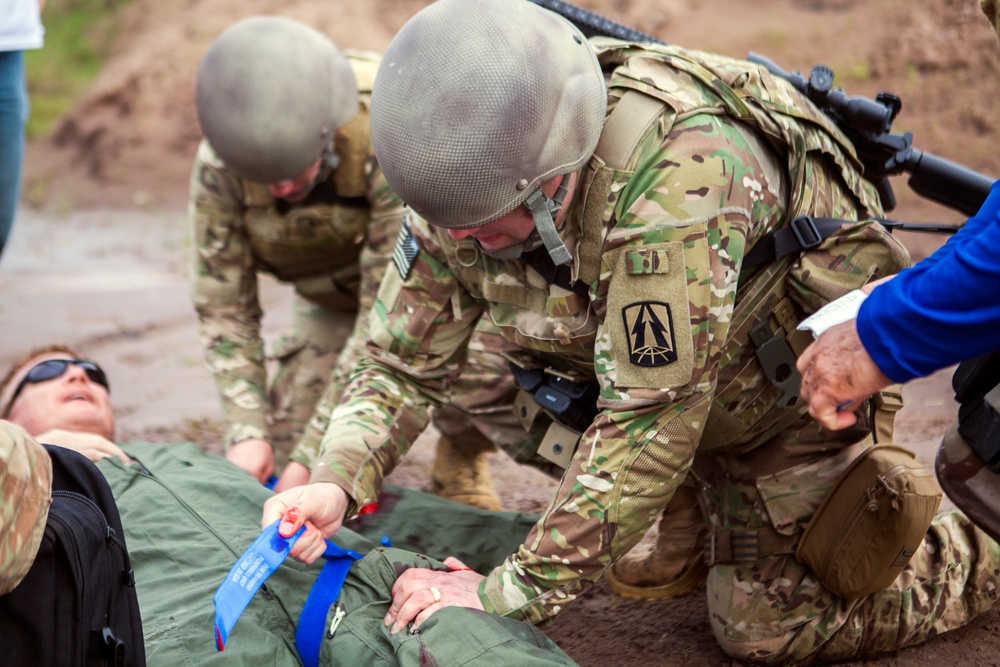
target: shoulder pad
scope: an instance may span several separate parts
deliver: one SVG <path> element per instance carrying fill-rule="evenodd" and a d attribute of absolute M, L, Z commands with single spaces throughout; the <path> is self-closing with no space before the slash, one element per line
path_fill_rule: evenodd
<path fill-rule="evenodd" d="M 225 168 L 226 166 L 211 146 L 206 139 L 202 139 L 198 147 L 196 158 L 198 161 L 212 168 Z"/>
<path fill-rule="evenodd" d="M 382 59 L 381 55 L 374 52 L 368 51 L 346 50 L 345 54 L 354 73 L 357 85 L 358 91 L 362 93 L 371 93 L 376 74 Z"/>

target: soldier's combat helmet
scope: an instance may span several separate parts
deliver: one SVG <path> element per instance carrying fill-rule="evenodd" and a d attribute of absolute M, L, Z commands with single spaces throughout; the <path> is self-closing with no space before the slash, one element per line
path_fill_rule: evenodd
<path fill-rule="evenodd" d="M 390 185 L 410 207 L 434 225 L 455 229 L 483 226 L 527 202 L 543 241 L 558 264 L 571 258 L 556 234 L 550 213 L 559 206 L 540 193 L 539 185 L 554 177 L 575 171 L 589 160 L 596 148 L 605 117 L 607 91 L 597 58 L 581 32 L 565 19 L 526 0 L 438 0 L 412 17 L 390 43 L 376 76 L 371 103 L 371 132 L 375 155 Z"/>
<path fill-rule="evenodd" d="M 260 16 L 243 20 L 226 29 L 212 44 L 200 64 L 196 84 L 196 104 L 200 124 L 207 141 L 226 164 L 244 178 L 261 183 L 272 183 L 291 178 L 308 169 L 324 151 L 332 152 L 334 132 L 354 117 L 358 109 L 358 94 L 353 72 L 345 57 L 328 37 L 308 26 L 287 18 L 275 16 Z"/>

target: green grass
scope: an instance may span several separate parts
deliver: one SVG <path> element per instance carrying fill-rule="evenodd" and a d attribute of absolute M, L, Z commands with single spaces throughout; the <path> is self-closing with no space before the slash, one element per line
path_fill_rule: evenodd
<path fill-rule="evenodd" d="M 60 116 L 65 113 L 84 92 L 97 75 L 113 43 L 118 23 L 118 10 L 130 0 L 47 0 L 42 16 L 45 32 L 43 49 L 25 51 L 25 64 L 31 110 L 26 132 L 29 138 L 44 136 Z"/>

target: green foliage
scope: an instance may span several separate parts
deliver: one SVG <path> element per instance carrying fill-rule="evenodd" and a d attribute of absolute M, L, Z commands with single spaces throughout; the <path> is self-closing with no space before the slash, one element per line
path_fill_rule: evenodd
<path fill-rule="evenodd" d="M 128 0 L 47 0 L 42 13 L 45 35 L 43 49 L 25 51 L 25 63 L 31 111 L 27 127 L 27 137 L 33 138 L 45 135 L 58 118 L 71 107 L 97 75 L 113 43 L 118 23 L 118 11 Z"/>

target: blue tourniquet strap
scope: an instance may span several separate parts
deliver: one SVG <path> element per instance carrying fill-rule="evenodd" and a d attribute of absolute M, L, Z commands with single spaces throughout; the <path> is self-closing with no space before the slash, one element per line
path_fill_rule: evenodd
<path fill-rule="evenodd" d="M 326 619 L 331 605 L 337 600 L 352 563 L 362 557 L 360 553 L 348 549 L 344 549 L 327 540 L 324 555 L 326 562 L 313 586 L 300 614 L 296 634 L 296 646 L 300 659 L 306 667 L 317 667 Z"/>
<path fill-rule="evenodd" d="M 301 527 L 294 535 L 286 539 L 278 533 L 280 519 L 264 529 L 251 545 L 239 558 L 215 593 L 213 601 L 215 608 L 215 634 L 217 650 L 222 651 L 233 627 L 262 584 L 283 562 L 299 537 L 304 532 L 305 526 Z"/>

